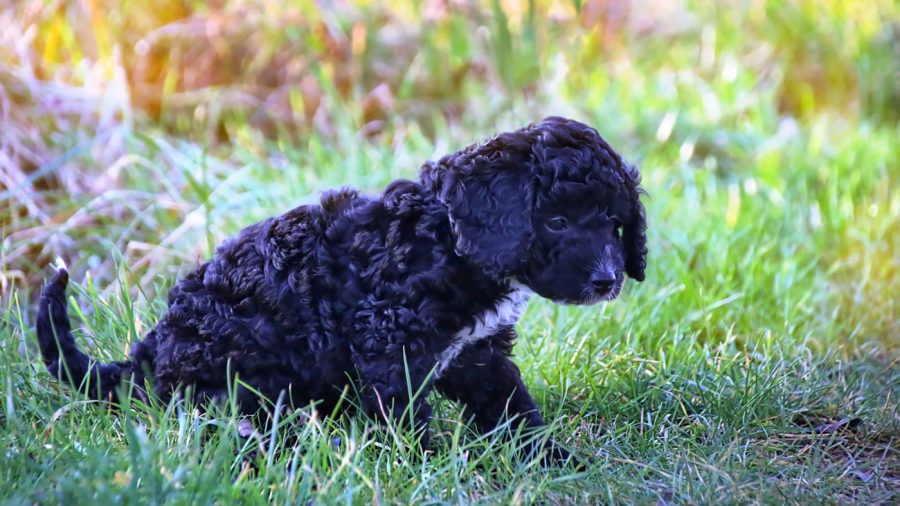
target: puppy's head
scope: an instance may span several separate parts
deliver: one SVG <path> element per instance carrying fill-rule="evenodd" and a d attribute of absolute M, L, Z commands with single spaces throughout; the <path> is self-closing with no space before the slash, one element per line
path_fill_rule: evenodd
<path fill-rule="evenodd" d="M 638 281 L 643 281 L 646 258 L 646 246 L 644 209 L 640 201 L 639 174 L 635 167 L 627 165 L 592 127 L 556 116 L 519 130 L 502 134 L 481 145 L 475 145 L 426 166 L 422 178 L 433 183 L 441 201 L 447 206 L 457 242 L 457 251 L 482 266 L 485 271 L 499 279 L 517 280 L 543 297 L 562 303 L 590 304 L 615 298 L 621 290 L 625 274 Z"/>

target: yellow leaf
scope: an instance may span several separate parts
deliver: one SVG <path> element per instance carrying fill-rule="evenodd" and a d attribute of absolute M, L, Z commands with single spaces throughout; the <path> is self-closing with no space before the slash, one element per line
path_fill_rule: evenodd
<path fill-rule="evenodd" d="M 740 188 L 735 184 L 729 185 L 728 196 L 728 202 L 726 214 L 726 224 L 729 228 L 733 228 L 737 222 L 739 215 L 741 201 L 740 196 Z"/>
<path fill-rule="evenodd" d="M 130 472 L 122 471 L 117 471 L 114 476 L 113 483 L 120 486 L 127 486 L 131 481 L 132 477 Z"/>

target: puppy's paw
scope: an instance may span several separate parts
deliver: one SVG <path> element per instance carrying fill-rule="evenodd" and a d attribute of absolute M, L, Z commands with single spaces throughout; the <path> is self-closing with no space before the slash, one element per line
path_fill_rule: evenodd
<path fill-rule="evenodd" d="M 578 472 L 586 471 L 587 467 L 586 463 L 572 454 L 570 450 L 552 440 L 548 440 L 536 446 L 535 452 L 540 454 L 541 461 L 544 466 L 553 466 L 574 468 Z"/>

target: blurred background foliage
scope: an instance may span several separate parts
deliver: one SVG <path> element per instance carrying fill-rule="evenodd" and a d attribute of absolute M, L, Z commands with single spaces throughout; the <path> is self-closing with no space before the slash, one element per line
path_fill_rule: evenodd
<path fill-rule="evenodd" d="M 648 189 L 656 284 L 693 309 L 723 299 L 717 283 L 745 297 L 770 297 L 774 307 L 784 301 L 769 292 L 780 283 L 806 285 L 810 318 L 838 319 L 844 332 L 890 337 L 897 331 L 898 228 L 898 122 L 900 107 L 900 10 L 894 0 L 797 2 L 785 0 L 537 0 L 320 1 L 220 0 L 208 2 L 181 0 L 0 0 L 0 272 L 4 297 L 17 285 L 30 291 L 41 282 L 51 257 L 61 252 L 114 291 L 117 261 L 125 264 L 144 286 L 207 255 L 217 241 L 256 219 L 281 212 L 326 187 L 349 184 L 375 190 L 393 177 L 412 177 L 423 160 L 549 114 L 569 115 L 592 123 L 624 153 L 642 166 Z M 694 290 L 673 288 L 694 277 Z M 866 301 L 865 311 L 846 309 Z M 744 318 L 762 318 L 763 309 Z"/>

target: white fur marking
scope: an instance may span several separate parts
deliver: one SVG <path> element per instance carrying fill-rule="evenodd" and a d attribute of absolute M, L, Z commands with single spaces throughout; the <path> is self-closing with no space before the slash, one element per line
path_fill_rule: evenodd
<path fill-rule="evenodd" d="M 67 266 L 64 260 L 59 256 L 57 256 L 52 266 L 56 271 L 65 270 L 67 269 Z"/>
<path fill-rule="evenodd" d="M 504 296 L 497 305 L 476 318 L 476 323 L 472 326 L 463 328 L 454 335 L 452 344 L 439 355 L 435 371 L 435 378 L 439 378 L 449 367 L 464 348 L 468 345 L 490 336 L 501 326 L 515 324 L 526 307 L 529 297 L 533 292 L 523 285 L 513 283 L 513 291 Z"/>

